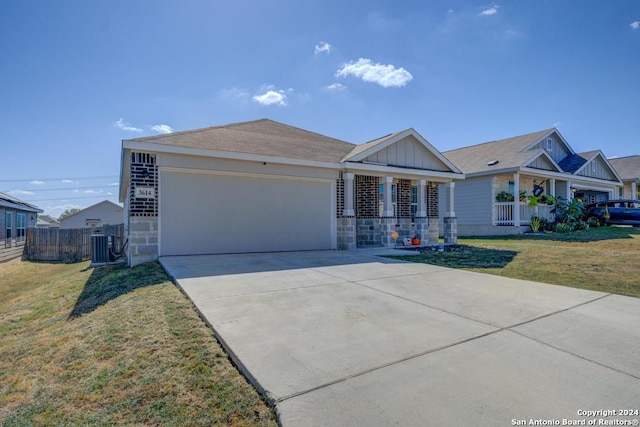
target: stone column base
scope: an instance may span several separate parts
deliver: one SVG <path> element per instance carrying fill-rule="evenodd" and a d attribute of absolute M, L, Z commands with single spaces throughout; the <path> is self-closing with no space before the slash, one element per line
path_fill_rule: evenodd
<path fill-rule="evenodd" d="M 356 230 L 357 226 L 355 217 L 345 217 L 337 219 L 337 250 L 347 250 L 356 248 Z"/>
<path fill-rule="evenodd" d="M 416 217 L 414 221 L 415 230 L 415 234 L 420 238 L 421 244 L 425 244 L 429 242 L 430 238 L 429 233 L 430 233 L 428 220 L 426 217 L 420 218 Z"/>
<path fill-rule="evenodd" d="M 391 217 L 380 218 L 381 226 L 380 224 L 381 232 L 381 242 L 383 246 L 388 247 L 395 247 L 397 241 L 392 238 L 392 234 L 396 229 L 396 219 Z M 400 240 L 400 237 L 397 238 Z"/>
<path fill-rule="evenodd" d="M 457 217 L 444 217 L 444 244 L 457 244 Z"/>

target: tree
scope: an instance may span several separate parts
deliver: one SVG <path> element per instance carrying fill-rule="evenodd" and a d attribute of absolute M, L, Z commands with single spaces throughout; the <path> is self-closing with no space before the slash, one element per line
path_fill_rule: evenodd
<path fill-rule="evenodd" d="M 61 213 L 58 219 L 58 220 L 62 220 L 64 218 L 74 214 L 80 211 L 80 209 L 76 208 L 69 208 L 71 209 L 67 209 L 62 213 Z"/>

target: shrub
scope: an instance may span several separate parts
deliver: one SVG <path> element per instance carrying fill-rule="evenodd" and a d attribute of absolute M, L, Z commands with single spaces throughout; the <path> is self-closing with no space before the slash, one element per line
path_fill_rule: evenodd
<path fill-rule="evenodd" d="M 542 218 L 541 218 L 537 216 L 532 216 L 530 222 L 530 226 L 533 232 L 538 232 L 540 229 L 542 225 Z"/>
<path fill-rule="evenodd" d="M 563 222 L 559 222 L 555 223 L 554 231 L 558 232 L 559 233 L 566 233 L 572 231 L 572 227 L 568 224 Z"/>
<path fill-rule="evenodd" d="M 577 231 L 580 230 L 588 230 L 590 227 L 588 223 L 584 221 L 580 220 L 573 222 L 573 229 Z"/>
<path fill-rule="evenodd" d="M 590 217 L 589 219 L 588 217 L 587 224 L 592 228 L 597 228 L 601 226 L 600 220 L 596 217 Z"/>

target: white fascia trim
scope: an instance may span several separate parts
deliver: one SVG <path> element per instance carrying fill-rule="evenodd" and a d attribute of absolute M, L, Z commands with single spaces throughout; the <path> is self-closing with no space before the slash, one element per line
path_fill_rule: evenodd
<path fill-rule="evenodd" d="M 520 172 L 541 176 L 547 176 L 550 178 L 554 178 L 566 181 L 570 181 L 573 183 L 589 183 L 612 186 L 615 187 L 621 186 L 623 184 L 621 182 L 613 181 L 609 181 L 600 179 L 574 175 L 565 173 L 543 173 L 546 172 L 538 169 L 526 168 L 522 168 Z"/>
<path fill-rule="evenodd" d="M 525 148 L 523 151 L 527 151 L 528 150 L 533 146 L 539 143 L 547 138 L 552 134 L 555 133 L 571 154 L 576 154 L 572 147 L 571 147 L 560 133 L 558 129 L 557 128 L 553 128 L 548 132 L 541 137 L 536 140 Z"/>
<path fill-rule="evenodd" d="M 353 162 L 356 161 L 361 161 L 372 154 L 390 146 L 410 135 L 414 136 L 425 148 L 451 169 L 453 173 L 462 173 L 458 168 L 443 155 L 423 137 L 416 131 L 412 127 L 380 143 L 375 145 L 360 153 L 354 156 L 342 160 Z"/>
<path fill-rule="evenodd" d="M 618 181 L 622 182 L 622 180 L 618 173 L 617 173 L 600 150 L 598 150 L 595 154 L 584 163 L 579 169 L 574 172 L 574 175 L 576 175 L 583 170 L 597 158 L 599 157 L 602 159 L 609 170 L 618 180 Z"/>
<path fill-rule="evenodd" d="M 452 172 L 443 172 L 426 170 L 401 168 L 398 167 L 348 162 L 342 165 L 344 171 L 353 172 L 362 171 L 360 172 L 376 173 L 377 176 L 387 176 L 392 175 L 397 178 L 418 179 L 426 179 L 431 181 L 448 182 L 454 180 L 462 180 L 466 178 L 465 174 Z"/>
<path fill-rule="evenodd" d="M 168 146 L 161 144 L 155 144 L 146 142 L 128 141 L 124 141 L 124 148 L 131 150 L 146 152 L 172 154 L 187 155 L 248 161 L 274 163 L 299 166 L 303 166 L 334 169 L 341 169 L 342 163 L 337 163 L 295 159 L 273 156 L 243 153 L 212 150 L 174 146 Z"/>

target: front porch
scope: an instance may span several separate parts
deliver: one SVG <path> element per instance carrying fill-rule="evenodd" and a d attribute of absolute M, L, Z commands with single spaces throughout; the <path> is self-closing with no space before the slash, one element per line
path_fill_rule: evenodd
<path fill-rule="evenodd" d="M 531 218 L 535 216 L 545 219 L 550 222 L 554 221 L 556 213 L 552 212 L 554 205 L 541 204 L 532 207 L 527 202 L 495 202 L 494 211 L 495 211 L 495 215 L 493 223 L 498 226 L 512 226 L 516 225 L 516 218 L 518 218 L 518 225 L 523 226 L 530 226 Z M 514 209 L 518 209 L 518 215 L 514 215 Z"/>

